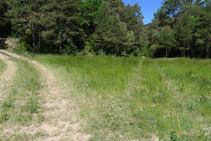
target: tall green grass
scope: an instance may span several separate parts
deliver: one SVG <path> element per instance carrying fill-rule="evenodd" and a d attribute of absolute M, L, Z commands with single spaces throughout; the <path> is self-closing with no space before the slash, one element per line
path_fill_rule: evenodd
<path fill-rule="evenodd" d="M 211 61 L 187 59 L 149 59 L 143 60 L 139 58 L 126 58 L 104 57 L 79 57 L 57 56 L 42 56 L 36 56 L 35 59 L 44 64 L 48 65 L 51 70 L 61 79 L 70 90 L 69 97 L 73 99 L 80 108 L 80 117 L 85 121 L 84 126 L 86 131 L 93 135 L 92 140 L 129 140 L 134 139 L 147 140 L 153 137 L 157 137 L 166 140 L 210 140 L 210 129 L 211 117 L 210 112 L 211 70 Z"/>
<path fill-rule="evenodd" d="M 139 89 L 136 97 L 136 101 L 133 108 L 134 112 L 133 112 L 139 121 L 140 126 L 147 128 L 141 128 L 147 133 L 155 134 L 161 138 L 170 139 L 170 137 L 179 139 L 184 140 L 208 140 L 210 137 L 210 112 L 211 106 L 210 101 L 211 83 L 209 78 L 211 77 L 210 66 L 210 61 L 206 61 L 183 59 L 176 59 L 172 60 L 164 59 L 157 60 L 147 60 L 143 62 L 140 72 L 141 81 L 139 83 L 141 87 Z"/>

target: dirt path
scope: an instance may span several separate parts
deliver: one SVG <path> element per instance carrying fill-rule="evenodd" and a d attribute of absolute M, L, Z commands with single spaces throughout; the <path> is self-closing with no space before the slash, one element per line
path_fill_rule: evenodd
<path fill-rule="evenodd" d="M 39 71 L 42 79 L 42 83 L 43 87 L 41 91 L 40 92 L 41 97 L 43 98 L 45 102 L 42 106 L 40 113 L 44 117 L 44 121 L 37 123 L 37 122 L 27 127 L 22 127 L 20 131 L 17 132 L 20 134 L 29 134 L 33 135 L 40 132 L 47 134 L 36 139 L 39 140 L 63 140 L 84 141 L 90 139 L 90 135 L 85 134 L 80 131 L 80 123 L 77 119 L 75 113 L 76 115 L 76 111 L 70 99 L 66 98 L 66 96 L 68 92 L 68 90 L 63 87 L 55 77 L 51 71 L 50 71 L 44 66 L 37 62 L 21 56 L 2 50 L 0 50 L 1 51 L 15 58 L 25 60 L 34 65 Z"/>
<path fill-rule="evenodd" d="M 7 95 L 6 92 L 7 94 L 7 89 L 11 86 L 12 80 L 14 76 L 17 69 L 16 64 L 9 60 L 11 58 L 5 55 L 1 54 L 0 55 L 0 59 L 4 61 L 7 65 L 7 67 L 5 71 L 0 75 L 0 101 L 4 100 Z"/>

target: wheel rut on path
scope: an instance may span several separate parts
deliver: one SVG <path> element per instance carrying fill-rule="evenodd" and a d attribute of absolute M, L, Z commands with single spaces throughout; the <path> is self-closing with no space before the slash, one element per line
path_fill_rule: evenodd
<path fill-rule="evenodd" d="M 6 63 L 7 67 L 5 71 L 0 75 L 0 102 L 4 100 L 7 95 L 7 91 L 10 87 L 12 84 L 13 77 L 14 77 L 17 70 L 16 64 L 9 59 L 11 58 L 7 56 L 0 53 L 0 59 L 4 61 Z"/>
<path fill-rule="evenodd" d="M 41 64 L 35 61 L 29 59 L 25 57 L 21 56 L 15 54 L 4 50 L 0 50 L 0 52 L 6 53 L 10 56 L 15 58 L 20 59 L 27 61 L 35 66 L 35 67 L 40 73 L 41 80 L 43 87 L 40 91 L 39 94 L 44 100 L 44 104 L 42 104 L 42 106 L 40 110 L 40 112 L 44 119 L 41 123 L 36 123 L 36 122 L 28 126 L 23 127 L 17 132 L 14 126 L 13 130 L 12 128 L 14 134 L 27 134 L 33 135 L 40 132 L 45 133 L 46 135 L 38 138 L 37 140 L 64 140 L 83 141 L 88 140 L 91 136 L 82 132 L 80 126 L 80 122 L 77 118 L 76 114 L 77 110 L 75 109 L 72 101 L 66 97 L 68 93 L 68 90 L 64 87 L 61 84 L 51 71 L 48 68 Z"/>

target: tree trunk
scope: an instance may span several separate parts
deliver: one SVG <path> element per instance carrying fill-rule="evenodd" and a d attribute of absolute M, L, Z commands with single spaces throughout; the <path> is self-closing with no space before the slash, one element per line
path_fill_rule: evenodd
<path fill-rule="evenodd" d="M 168 48 L 166 46 L 166 58 L 168 58 Z"/>
<path fill-rule="evenodd" d="M 184 57 L 186 57 L 186 43 L 184 41 L 184 53 L 183 51 L 184 55 L 183 53 Z"/>
<path fill-rule="evenodd" d="M 190 43 L 188 41 L 187 46 L 188 51 L 187 49 L 187 55 L 186 56 L 190 57 Z"/>
<path fill-rule="evenodd" d="M 207 46 L 206 51 L 206 58 L 209 59 L 210 55 L 209 57 L 210 53 L 210 48 L 211 47 Z"/>
<path fill-rule="evenodd" d="M 35 30 L 34 23 L 31 24 L 32 28 L 32 49 L 34 53 L 35 50 Z"/>
<path fill-rule="evenodd" d="M 62 45 L 60 43 L 60 52 L 61 56 L 63 53 L 62 49 Z"/>
<path fill-rule="evenodd" d="M 39 33 L 38 37 L 39 39 L 38 38 L 38 42 L 39 54 L 41 51 L 41 31 L 39 27 L 39 31 L 38 35 Z"/>
<path fill-rule="evenodd" d="M 102 45 L 102 55 L 104 55 L 104 51 L 103 44 Z"/>

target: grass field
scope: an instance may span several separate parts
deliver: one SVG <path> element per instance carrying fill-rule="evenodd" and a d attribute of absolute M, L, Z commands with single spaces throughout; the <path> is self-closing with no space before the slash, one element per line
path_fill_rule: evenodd
<path fill-rule="evenodd" d="M 211 60 L 182 59 L 151 59 L 129 58 L 101 57 L 81 57 L 40 55 L 33 58 L 43 64 L 49 67 L 71 92 L 69 94 L 69 98 L 74 100 L 80 109 L 80 117 L 84 122 L 83 126 L 85 131 L 93 135 L 91 140 L 127 140 L 138 139 L 145 140 L 157 138 L 167 140 L 211 140 L 211 105 L 210 101 L 211 89 Z"/>

